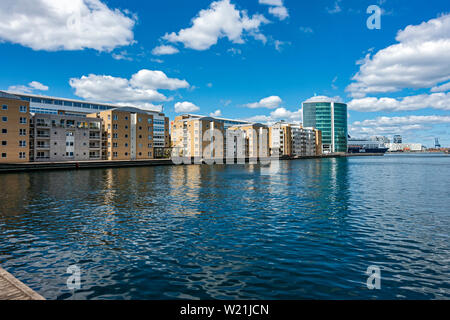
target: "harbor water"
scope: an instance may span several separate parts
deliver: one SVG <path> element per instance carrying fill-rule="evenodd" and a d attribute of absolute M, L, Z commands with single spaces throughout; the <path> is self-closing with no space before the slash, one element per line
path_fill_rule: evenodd
<path fill-rule="evenodd" d="M 198 165 L 13 173 L 0 175 L 0 266 L 48 299 L 450 299 L 450 156 L 418 154 L 414 155 L 387 155 L 383 157 L 366 157 L 280 161 L 279 170 L 269 175 L 263 174 L 259 165 Z M 371 290 L 367 287 L 369 267 L 380 268 L 380 288 Z M 71 266 L 79 270 L 80 286 L 77 290 L 67 286 Z"/>

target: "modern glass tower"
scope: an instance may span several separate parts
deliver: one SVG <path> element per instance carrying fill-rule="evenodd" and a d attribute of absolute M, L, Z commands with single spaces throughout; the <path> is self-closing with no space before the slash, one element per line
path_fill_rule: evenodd
<path fill-rule="evenodd" d="M 347 105 L 343 103 L 338 103 L 327 97 L 321 97 L 313 97 L 302 104 L 303 112 L 303 125 L 305 128 L 310 127 L 318 129 L 322 132 L 323 153 L 347 152 L 348 125 L 347 124 Z"/>

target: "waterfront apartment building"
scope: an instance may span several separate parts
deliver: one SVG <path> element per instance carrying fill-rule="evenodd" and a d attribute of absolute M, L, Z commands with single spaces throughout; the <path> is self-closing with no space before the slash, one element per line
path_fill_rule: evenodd
<path fill-rule="evenodd" d="M 269 127 L 269 142 L 270 154 L 271 156 L 275 155 L 284 156 L 292 156 L 292 136 L 291 125 L 283 121 L 276 123 Z"/>
<path fill-rule="evenodd" d="M 269 145 L 269 128 L 265 125 L 257 123 L 255 124 L 243 124 L 230 127 L 226 131 L 226 158 L 247 158 L 251 159 L 268 158 L 270 154 Z"/>
<path fill-rule="evenodd" d="M 36 114 L 32 116 L 30 123 L 30 161 L 77 161 L 98 160 L 102 160 L 102 120 L 98 119 L 81 116 L 58 114 Z"/>
<path fill-rule="evenodd" d="M 92 118 L 97 118 L 102 120 L 104 133 L 105 136 L 103 157 L 107 160 L 134 160 L 153 159 L 155 155 L 154 151 L 155 147 L 160 147 L 164 148 L 166 145 L 166 133 L 167 135 L 167 144 L 169 135 L 165 130 L 166 120 L 162 123 L 162 129 L 157 146 L 155 146 L 154 129 L 154 114 L 140 109 L 128 107 L 123 107 L 88 115 L 87 117 Z"/>
<path fill-rule="evenodd" d="M 319 130 L 312 128 L 304 128 L 299 125 L 292 125 L 291 128 L 292 139 L 291 137 L 292 145 L 292 156 L 296 157 L 300 157 L 321 155 L 322 150 L 321 141 L 321 133 Z"/>
<path fill-rule="evenodd" d="M 304 127 L 316 128 L 322 132 L 323 153 L 334 153 L 347 152 L 348 127 L 347 122 L 347 105 L 344 103 L 339 103 L 330 98 L 317 96 L 319 97 L 313 97 L 302 104 L 303 110 L 303 123 Z"/>
<path fill-rule="evenodd" d="M 29 111 L 29 103 L 20 99 L 19 97 L 0 91 L 0 163 L 29 162 L 29 120 L 30 116 Z"/>
<path fill-rule="evenodd" d="M 187 115 L 182 115 L 176 117 L 172 124 L 172 134 L 171 136 L 173 151 L 172 155 L 180 157 L 191 157 L 207 159 L 224 159 L 225 141 L 225 136 L 224 123 L 218 121 L 214 118 L 210 117 L 202 117 Z"/>
<path fill-rule="evenodd" d="M 95 114 L 110 110 L 124 108 L 122 106 L 111 104 L 85 101 L 81 100 L 63 98 L 21 93 L 16 94 L 21 100 L 29 102 L 30 108 L 30 113 L 45 114 L 60 114 L 78 116 L 86 116 L 91 114 Z M 160 158 L 164 156 L 165 152 L 170 146 L 169 123 L 169 119 L 163 114 L 165 113 L 152 110 L 138 109 L 140 112 L 144 112 L 153 115 L 153 128 L 154 132 L 152 133 L 153 141 L 153 146 L 152 157 Z"/>

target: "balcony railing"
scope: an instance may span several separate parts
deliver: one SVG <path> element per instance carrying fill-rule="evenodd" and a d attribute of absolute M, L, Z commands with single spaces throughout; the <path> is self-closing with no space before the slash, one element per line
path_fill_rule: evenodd
<path fill-rule="evenodd" d="M 50 145 L 38 145 L 37 144 L 36 149 L 50 149 Z"/>
<path fill-rule="evenodd" d="M 39 134 L 38 133 L 37 138 L 50 138 L 50 135 L 48 134 Z"/>

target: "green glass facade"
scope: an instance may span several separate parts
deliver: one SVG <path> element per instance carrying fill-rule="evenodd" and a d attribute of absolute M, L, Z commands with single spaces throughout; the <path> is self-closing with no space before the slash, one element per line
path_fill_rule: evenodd
<path fill-rule="evenodd" d="M 347 116 L 347 105 L 342 103 L 324 102 L 310 102 L 306 103 L 303 103 L 303 123 L 304 127 L 312 127 L 322 131 L 322 142 L 325 152 L 347 152 L 347 139 L 348 135 Z M 334 144 L 333 141 L 333 135 L 334 137 Z"/>

